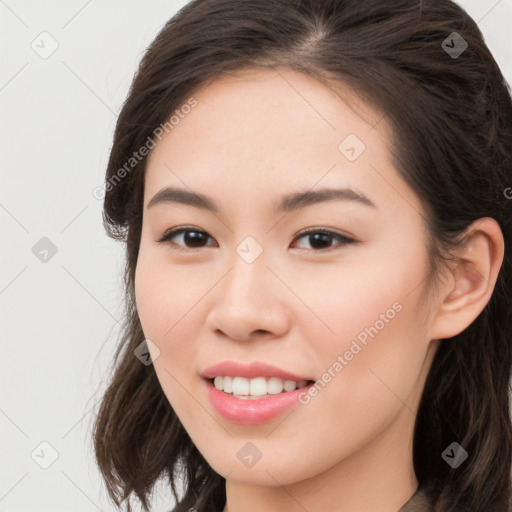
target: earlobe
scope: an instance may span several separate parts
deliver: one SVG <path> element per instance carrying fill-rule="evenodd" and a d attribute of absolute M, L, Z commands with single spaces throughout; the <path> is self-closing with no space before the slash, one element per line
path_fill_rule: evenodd
<path fill-rule="evenodd" d="M 438 301 L 436 305 L 437 311 L 431 327 L 431 339 L 449 338 L 458 334 L 468 327 L 481 313 L 491 298 L 504 255 L 504 242 L 502 233 L 498 224 L 494 219 L 485 217 L 477 220 L 467 230 L 468 236 L 466 244 L 451 269 L 451 279 L 441 287 Z"/>

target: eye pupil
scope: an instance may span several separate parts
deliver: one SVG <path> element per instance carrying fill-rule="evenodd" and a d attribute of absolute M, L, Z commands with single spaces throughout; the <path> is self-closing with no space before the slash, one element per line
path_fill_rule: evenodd
<path fill-rule="evenodd" d="M 197 246 L 201 247 L 201 242 L 204 242 L 204 233 L 202 233 L 195 231 L 190 231 L 190 230 L 184 232 L 184 240 L 186 245 L 189 245 L 197 247 Z"/>
<path fill-rule="evenodd" d="M 314 241 L 311 244 L 311 246 L 316 249 L 331 245 L 332 239 L 332 235 L 326 233 L 316 232 L 314 233 L 309 234 L 310 240 L 310 241 Z M 319 242 L 317 241 L 320 241 L 320 247 L 316 246 L 314 242 Z M 323 241 L 324 245 L 321 245 Z"/>

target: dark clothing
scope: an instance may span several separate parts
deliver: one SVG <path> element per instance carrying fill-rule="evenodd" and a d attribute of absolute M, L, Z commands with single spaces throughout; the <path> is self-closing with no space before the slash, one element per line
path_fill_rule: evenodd
<path fill-rule="evenodd" d="M 408 500 L 397 512 L 433 512 L 433 504 L 425 488 L 418 487 L 414 494 Z M 512 496 L 511 494 L 509 506 L 501 510 L 502 507 L 498 507 L 498 509 L 494 509 L 488 512 L 512 512 Z M 172 509 L 168 512 L 174 512 Z M 370 511 L 373 512 L 378 512 L 376 511 Z"/>
<path fill-rule="evenodd" d="M 411 498 L 396 512 L 433 512 L 433 504 L 425 489 L 418 487 L 418 488 Z M 497 505 L 487 512 L 512 512 L 512 494 L 508 506 L 501 505 Z M 464 509 L 464 512 L 469 512 L 468 510 Z"/>
<path fill-rule="evenodd" d="M 418 487 L 414 494 L 411 497 L 397 512 L 432 512 L 433 509 L 431 501 L 429 499 L 427 494 L 424 489 Z"/>

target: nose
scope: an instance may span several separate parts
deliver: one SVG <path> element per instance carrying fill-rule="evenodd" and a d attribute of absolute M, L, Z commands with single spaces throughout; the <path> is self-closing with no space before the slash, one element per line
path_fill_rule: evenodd
<path fill-rule="evenodd" d="M 276 276 L 277 272 L 268 268 L 266 259 L 262 255 L 250 264 L 235 254 L 232 267 L 214 289 L 212 301 L 213 306 L 207 319 L 207 326 L 212 330 L 235 340 L 244 341 L 260 336 L 275 337 L 283 336 L 289 328 L 290 320 L 290 310 L 288 302 L 290 298 L 290 293 L 280 279 Z"/>

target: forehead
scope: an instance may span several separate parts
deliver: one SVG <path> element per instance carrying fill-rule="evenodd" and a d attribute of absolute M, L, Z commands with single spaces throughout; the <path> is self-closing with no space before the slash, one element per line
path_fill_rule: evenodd
<path fill-rule="evenodd" d="M 229 194 L 234 190 L 247 199 L 264 196 L 272 191 L 287 192 L 321 186 L 351 186 L 378 196 L 383 192 L 383 175 L 387 180 L 389 190 L 406 187 L 392 166 L 389 149 L 391 131 L 381 113 L 364 104 L 356 95 L 341 84 L 334 91 L 318 81 L 292 70 L 276 69 L 246 69 L 229 74 L 197 89 L 191 95 L 197 103 L 157 144 L 150 155 L 146 171 L 145 205 L 160 188 L 171 185 L 188 186 L 197 191 L 217 190 Z M 227 189 L 220 189 L 222 183 Z"/>
<path fill-rule="evenodd" d="M 258 69 L 249 68 L 226 74 L 190 93 L 198 103 L 172 130 L 176 144 L 181 136 L 187 139 L 187 143 L 193 144 L 192 132 L 201 137 L 200 144 L 210 143 L 223 148 L 234 143 L 238 146 L 249 142 L 248 137 L 252 138 L 252 147 L 257 142 L 270 141 L 291 143 L 290 139 L 299 140 L 307 139 L 312 142 L 307 147 L 312 147 L 319 137 L 327 143 L 337 143 L 350 130 L 369 143 L 380 136 L 388 137 L 390 131 L 381 113 L 373 110 L 345 85 L 338 83 L 330 88 L 320 82 L 301 73 L 284 68 Z M 380 130 L 373 130 L 378 123 Z"/>

